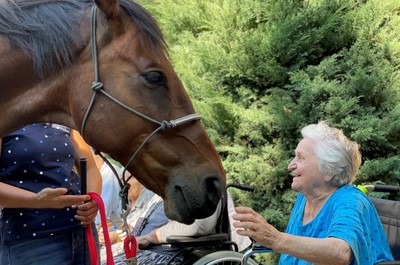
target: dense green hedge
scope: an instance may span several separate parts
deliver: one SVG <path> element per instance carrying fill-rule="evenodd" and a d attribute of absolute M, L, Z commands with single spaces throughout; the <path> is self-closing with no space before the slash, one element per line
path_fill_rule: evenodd
<path fill-rule="evenodd" d="M 293 151 L 300 137 L 300 129 L 307 124 L 323 119 L 332 125 L 343 129 L 346 134 L 361 145 L 364 160 L 356 183 L 368 183 L 378 181 L 390 184 L 400 184 L 400 106 L 399 102 L 400 74 L 400 0 L 263 0 L 149 0 L 141 2 L 154 14 L 165 34 L 170 48 L 170 57 L 192 99 L 196 109 L 204 116 L 203 122 L 221 156 L 229 181 L 236 181 L 253 185 L 258 189 L 250 196 L 243 194 L 235 194 L 236 203 L 253 207 L 281 230 L 285 228 L 295 195 L 290 189 L 291 179 L 287 170 L 287 165 L 293 155 Z"/>

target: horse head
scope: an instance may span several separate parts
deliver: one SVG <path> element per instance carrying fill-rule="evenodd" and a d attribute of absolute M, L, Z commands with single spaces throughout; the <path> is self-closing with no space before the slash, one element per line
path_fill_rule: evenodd
<path fill-rule="evenodd" d="M 96 62 L 92 59 L 94 66 L 94 83 L 100 82 L 100 88 L 92 87 L 94 96 L 100 92 L 92 106 L 77 99 L 75 108 L 78 112 L 75 122 L 83 121 L 80 130 L 88 142 L 122 163 L 143 184 L 164 198 L 167 215 L 171 218 L 184 222 L 191 222 L 195 218 L 203 218 L 213 213 L 219 200 L 224 183 L 223 172 L 219 158 L 197 116 L 180 80 L 170 64 L 163 47 L 161 33 L 149 14 L 137 5 L 135 15 L 141 10 L 142 19 L 151 23 L 146 27 L 138 27 L 138 22 L 132 23 L 132 10 L 127 4 L 121 8 L 118 1 L 96 0 L 96 4 L 103 13 L 98 15 L 101 27 L 92 24 L 92 29 L 99 34 L 92 38 L 92 56 L 97 56 L 98 64 L 98 77 L 96 77 Z M 82 117 L 82 109 L 85 105 L 91 107 L 85 111 L 86 117 Z M 108 127 L 99 133 L 100 125 Z M 96 19 L 97 14 L 93 11 L 91 19 Z"/>
<path fill-rule="evenodd" d="M 0 76 L 0 82 L 8 82 L 17 89 L 12 99 L 15 103 L 23 96 L 32 99 L 22 107 L 22 102 L 16 107 L 9 105 L 6 115 L 14 115 L 18 121 L 9 118 L 1 130 L 2 133 L 34 121 L 61 123 L 81 131 L 84 138 L 92 147 L 109 155 L 123 165 L 146 187 L 152 190 L 164 198 L 166 213 L 169 218 L 186 223 L 191 223 L 195 219 L 207 217 L 215 211 L 225 184 L 225 178 L 220 158 L 203 127 L 181 82 L 168 59 L 161 31 L 152 17 L 144 8 L 129 0 L 94 0 L 100 12 L 97 12 L 90 0 L 62 1 L 42 1 L 39 5 L 76 4 L 74 14 L 81 17 L 78 21 L 70 22 L 72 27 L 77 27 L 80 36 L 72 41 L 68 58 L 61 60 L 60 67 L 54 67 L 49 71 L 39 74 L 34 70 L 35 62 L 25 55 L 26 51 L 12 55 L 21 57 L 25 67 L 15 63 L 15 67 L 25 72 L 26 81 L 8 79 Z M 0 54 L 7 47 L 11 41 L 0 38 Z M 51 54 L 52 62 L 57 61 L 61 55 Z M 2 70 L 0 58 L 0 74 Z"/>

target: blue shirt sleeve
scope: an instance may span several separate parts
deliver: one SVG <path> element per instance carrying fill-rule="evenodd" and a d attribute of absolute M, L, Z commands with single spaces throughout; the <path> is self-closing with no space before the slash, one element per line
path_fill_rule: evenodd
<path fill-rule="evenodd" d="M 382 225 L 380 222 L 379 217 L 372 203 L 366 195 L 354 188 L 346 188 L 339 198 L 339 195 L 336 203 L 332 205 L 332 221 L 327 232 L 327 237 L 335 237 L 345 240 L 350 246 L 353 252 L 355 264 L 373 264 L 384 261 L 393 260 Z"/>

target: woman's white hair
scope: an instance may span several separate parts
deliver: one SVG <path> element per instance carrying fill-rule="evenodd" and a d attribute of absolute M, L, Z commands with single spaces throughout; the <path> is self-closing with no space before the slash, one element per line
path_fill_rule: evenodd
<path fill-rule="evenodd" d="M 312 124 L 305 127 L 301 130 L 302 136 L 316 140 L 318 144 L 315 148 L 316 155 L 319 161 L 319 168 L 321 172 L 327 176 L 331 177 L 331 183 L 336 186 L 340 187 L 347 184 L 351 184 L 355 179 L 356 174 L 361 164 L 361 154 L 359 150 L 359 145 L 355 142 L 350 140 L 344 135 L 342 130 L 328 126 L 326 122 L 321 121 L 317 124 Z"/>

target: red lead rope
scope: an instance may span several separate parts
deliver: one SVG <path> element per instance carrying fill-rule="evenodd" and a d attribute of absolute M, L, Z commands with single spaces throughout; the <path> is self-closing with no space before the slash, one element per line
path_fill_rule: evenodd
<path fill-rule="evenodd" d="M 129 234 L 125 237 L 124 242 L 124 247 L 125 255 L 127 260 L 130 260 L 136 257 L 137 246 L 137 242 L 134 236 L 133 236 Z"/>
<path fill-rule="evenodd" d="M 107 260 L 107 265 L 115 265 L 114 261 L 111 248 L 111 244 L 108 231 L 107 222 L 105 215 L 105 209 L 103 201 L 101 197 L 97 193 L 93 192 L 88 192 L 92 200 L 96 201 L 96 204 L 97 202 L 100 213 L 101 223 L 104 236 L 106 250 Z M 96 245 L 92 231 L 92 229 L 91 225 L 88 225 L 86 229 L 86 235 L 87 237 L 90 256 L 91 265 L 98 265 L 98 254 Z"/>

